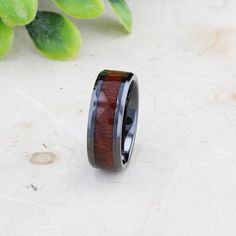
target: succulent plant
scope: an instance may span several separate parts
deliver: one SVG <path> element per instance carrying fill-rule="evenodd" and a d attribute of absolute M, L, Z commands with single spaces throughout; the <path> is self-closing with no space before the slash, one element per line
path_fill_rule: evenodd
<path fill-rule="evenodd" d="M 81 44 L 81 36 L 77 27 L 67 18 L 58 13 L 47 11 L 42 11 L 38 10 L 38 0 L 0 0 L 0 57 L 4 57 L 8 53 L 11 48 L 14 36 L 14 27 L 26 25 L 25 26 L 29 35 L 33 41 L 36 47 L 41 53 L 43 55 L 51 59 L 62 60 L 73 58 L 78 54 Z M 62 12 L 68 15 L 79 19 L 82 18 L 94 18 L 104 14 L 104 4 L 102 0 L 52 0 Z M 108 0 L 111 4 L 112 7 L 120 22 L 124 27 L 127 32 L 131 32 L 132 28 L 132 17 L 128 6 L 125 0 Z"/>

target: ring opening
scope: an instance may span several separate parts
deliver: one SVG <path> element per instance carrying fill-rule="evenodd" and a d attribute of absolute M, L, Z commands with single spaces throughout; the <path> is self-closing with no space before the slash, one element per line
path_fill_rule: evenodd
<path fill-rule="evenodd" d="M 124 164 L 128 162 L 129 160 L 130 155 L 132 151 L 135 136 L 137 121 L 138 101 L 137 102 L 138 96 L 137 84 L 133 81 L 132 81 L 129 89 L 126 101 L 124 112 L 122 130 L 121 148 L 122 158 L 122 163 Z"/>

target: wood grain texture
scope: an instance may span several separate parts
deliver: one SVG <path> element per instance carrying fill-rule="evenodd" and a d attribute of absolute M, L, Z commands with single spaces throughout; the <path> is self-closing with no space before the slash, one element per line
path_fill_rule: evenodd
<path fill-rule="evenodd" d="M 97 107 L 96 119 L 95 128 L 95 136 L 94 151 L 95 163 L 98 167 L 102 168 L 111 169 L 114 167 L 113 162 L 113 147 L 112 149 L 113 141 L 113 127 L 117 98 L 120 86 L 123 80 L 127 74 L 126 72 L 114 71 L 104 71 L 101 76 L 102 82 L 103 80 L 101 91 L 99 95 Z"/>

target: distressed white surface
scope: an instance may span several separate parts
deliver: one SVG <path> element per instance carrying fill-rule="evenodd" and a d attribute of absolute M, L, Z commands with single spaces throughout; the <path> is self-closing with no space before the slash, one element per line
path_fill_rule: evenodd
<path fill-rule="evenodd" d="M 107 15 L 97 20 L 77 21 L 83 36 L 83 47 L 78 59 L 67 62 L 56 62 L 45 59 L 36 53 L 23 28 L 17 28 L 15 44 L 11 53 L 0 65 L 0 235 L 13 236 L 51 235 L 55 236 L 102 235 L 154 235 L 163 236 L 236 235 L 236 65 L 236 2 L 232 0 L 177 0 L 159 0 L 137 1 L 129 1 L 133 10 L 135 26 L 133 35 L 125 35 L 108 8 Z M 139 76 L 140 92 L 140 115 L 137 140 L 132 162 L 127 171 L 117 174 L 108 174 L 90 167 L 87 160 L 86 147 L 86 130 L 88 109 L 91 92 L 97 72 L 105 68 L 128 70 L 135 72 Z M 53 163 L 46 165 L 33 164 L 30 160 L 34 152 L 53 152 L 57 156 Z"/>

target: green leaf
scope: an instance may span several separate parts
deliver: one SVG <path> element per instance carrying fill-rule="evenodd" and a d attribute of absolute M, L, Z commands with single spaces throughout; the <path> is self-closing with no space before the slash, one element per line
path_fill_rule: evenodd
<path fill-rule="evenodd" d="M 119 20 L 124 27 L 128 32 L 131 32 L 132 30 L 132 17 L 131 12 L 125 0 L 109 0 L 109 1 L 111 4 L 113 9 Z"/>
<path fill-rule="evenodd" d="M 78 53 L 80 49 L 81 42 L 81 38 L 80 33 L 76 27 L 71 21 L 57 13 L 43 11 L 39 11 L 36 16 L 35 20 L 33 22 L 26 26 L 29 34 L 37 48 L 39 49 L 42 54 L 51 59 L 63 60 L 75 57 Z"/>
<path fill-rule="evenodd" d="M 53 0 L 56 5 L 64 12 L 67 14 L 76 18 L 94 18 L 99 16 L 103 14 L 104 10 L 104 5 L 102 1 L 103 0 Z"/>
<path fill-rule="evenodd" d="M 12 45 L 14 35 L 13 30 L 12 28 L 4 24 L 2 20 L 0 18 L 0 57 L 2 57 L 6 55 L 10 49 Z"/>
<path fill-rule="evenodd" d="M 11 26 L 24 25 L 30 23 L 34 18 L 36 14 L 38 5 L 38 0 L 0 0 L 0 15 L 2 19 L 7 25 Z"/>

